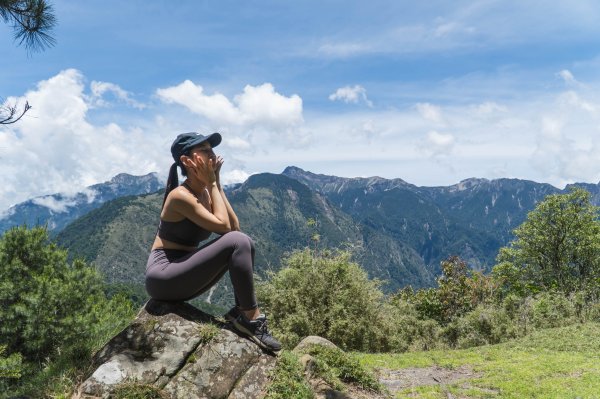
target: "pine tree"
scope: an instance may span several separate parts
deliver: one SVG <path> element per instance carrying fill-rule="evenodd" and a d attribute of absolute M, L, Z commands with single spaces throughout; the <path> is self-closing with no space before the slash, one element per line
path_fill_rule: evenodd
<path fill-rule="evenodd" d="M 108 301 L 104 295 L 102 279 L 96 270 L 81 260 L 75 260 L 70 265 L 67 261 L 67 252 L 49 241 L 47 230 L 41 226 L 30 229 L 19 227 L 7 231 L 0 239 L 0 309 L 0 347 L 5 346 L 8 354 L 21 354 L 26 362 L 38 362 L 75 346 L 87 344 L 104 326 L 114 324 L 110 317 L 119 318 L 131 311 L 127 305 L 117 301 Z"/>

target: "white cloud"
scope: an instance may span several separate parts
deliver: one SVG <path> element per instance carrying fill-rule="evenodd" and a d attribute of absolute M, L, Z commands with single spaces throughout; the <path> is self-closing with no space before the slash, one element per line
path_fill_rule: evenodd
<path fill-rule="evenodd" d="M 441 111 L 440 107 L 433 105 L 429 103 L 416 103 L 416 107 L 421 116 L 427 120 L 437 123 L 442 123 L 442 118 Z"/>
<path fill-rule="evenodd" d="M 218 92 L 211 95 L 206 95 L 202 86 L 194 84 L 191 80 L 187 80 L 177 86 L 156 90 L 160 99 L 168 103 L 175 103 L 183 106 L 198 115 L 207 118 L 210 122 L 231 127 L 240 126 L 250 127 L 258 125 L 262 125 L 271 128 L 293 127 L 303 123 L 302 110 L 302 100 L 297 94 L 287 97 L 277 93 L 271 83 L 266 83 L 259 86 L 246 85 L 242 93 L 234 96 L 231 102 L 226 96 Z"/>
<path fill-rule="evenodd" d="M 103 97 L 107 93 L 111 93 L 118 98 L 118 99 L 135 108 L 142 109 L 146 107 L 145 105 L 131 98 L 131 93 L 124 90 L 117 84 L 107 82 L 91 81 L 90 88 L 92 93 L 91 100 L 92 105 L 102 107 L 110 105 Z"/>
<path fill-rule="evenodd" d="M 39 82 L 34 90 L 28 91 L 20 100 L 27 99 L 33 107 L 19 123 L 0 127 L 0 155 L 3 165 L 0 175 L 0 210 L 33 197 L 60 192 L 70 194 L 92 184 L 108 180 L 118 173 L 145 174 L 156 170 L 162 141 L 159 137 L 144 133 L 138 128 L 121 127 L 114 122 L 96 126 L 88 120 L 93 94 L 88 92 L 81 72 L 69 68 L 46 80 Z M 46 205 L 59 210 L 62 205 L 46 201 Z"/>
<path fill-rule="evenodd" d="M 62 213 L 67 211 L 69 207 L 75 206 L 77 202 L 75 201 L 74 197 L 67 197 L 59 200 L 51 196 L 45 196 L 41 197 L 33 198 L 32 202 L 37 205 L 44 206 L 48 208 L 55 213 Z"/>
<path fill-rule="evenodd" d="M 600 100 L 596 94 L 597 90 L 587 90 L 587 85 L 578 84 L 577 88 L 582 90 L 570 90 L 557 94 L 553 103 L 539 114 L 535 147 L 531 159 L 531 163 L 539 172 L 543 171 L 552 180 L 561 185 L 578 181 L 593 182 L 600 180 Z"/>
<path fill-rule="evenodd" d="M 424 144 L 424 149 L 434 157 L 441 156 L 449 155 L 451 152 L 455 144 L 455 138 L 452 134 L 448 134 L 440 133 L 436 131 L 431 131 L 427 133 L 427 135 Z"/>
<path fill-rule="evenodd" d="M 245 151 L 250 149 L 251 145 L 248 141 L 243 139 L 239 137 L 225 137 L 223 140 L 223 144 L 231 149 Z"/>
<path fill-rule="evenodd" d="M 508 112 L 508 111 L 507 107 L 500 105 L 495 102 L 491 101 L 487 101 L 482 103 L 475 106 L 475 110 L 477 114 L 484 115 L 489 115 L 495 113 L 503 113 Z"/>
<path fill-rule="evenodd" d="M 244 182 L 251 174 L 239 169 L 235 169 L 230 171 L 226 171 L 221 178 L 222 182 L 224 185 Z"/>
<path fill-rule="evenodd" d="M 357 103 L 361 100 L 370 107 L 373 107 L 373 103 L 367 98 L 366 89 L 359 85 L 352 86 L 347 86 L 337 89 L 336 92 L 329 95 L 329 100 L 334 101 L 338 100 L 347 103 Z"/>
<path fill-rule="evenodd" d="M 418 185 L 447 185 L 471 177 L 509 177 L 524 178 L 559 185 L 575 181 L 597 182 L 600 177 L 600 97 L 592 84 L 572 87 L 562 92 L 545 92 L 514 96 L 476 95 L 471 103 L 444 101 L 459 89 L 453 86 L 439 97 L 411 105 L 376 109 L 360 107 L 344 114 L 313 111 L 304 116 L 300 97 L 284 95 L 276 92 L 272 85 L 248 86 L 237 95 L 205 94 L 202 87 L 187 81 L 158 93 L 161 101 L 172 102 L 176 106 L 150 105 L 139 116 L 122 102 L 108 111 L 93 107 L 93 91 L 79 71 L 66 70 L 47 80 L 40 82 L 35 89 L 14 100 L 28 99 L 34 107 L 19 124 L 0 127 L 0 157 L 4 166 L 0 171 L 0 210 L 20 201 L 49 193 L 70 192 L 83 186 L 105 181 L 122 172 L 143 174 L 154 171 L 165 174 L 171 161 L 168 149 L 175 134 L 186 131 L 222 132 L 224 140 L 218 151 L 225 159 L 223 181 L 229 183 L 243 181 L 251 171 L 280 173 L 286 166 L 295 165 L 319 173 L 347 176 L 370 176 L 399 177 Z M 474 80 L 464 79 L 459 86 L 465 92 L 472 93 L 483 85 L 493 86 L 479 75 Z M 95 118 L 96 113 L 103 113 L 103 118 Z M 61 204 L 49 204 L 59 210 Z"/>
<path fill-rule="evenodd" d="M 558 74 L 558 76 L 562 78 L 565 82 L 565 83 L 569 84 L 573 83 L 577 83 L 577 82 L 572 73 L 568 70 L 561 70 Z"/>

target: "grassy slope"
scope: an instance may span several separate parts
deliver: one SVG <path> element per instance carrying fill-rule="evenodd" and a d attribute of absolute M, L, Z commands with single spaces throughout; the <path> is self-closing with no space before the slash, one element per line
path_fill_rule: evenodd
<path fill-rule="evenodd" d="M 600 398 L 600 323 L 589 323 L 554 329 L 541 330 L 521 339 L 500 344 L 462 350 L 416 352 L 401 354 L 357 354 L 364 365 L 375 368 L 382 367 L 395 370 L 412 367 L 424 367 L 437 366 L 451 368 L 469 365 L 482 376 L 466 381 L 461 381 L 447 385 L 427 386 L 407 389 L 398 393 L 396 397 L 427 398 L 446 398 L 451 396 L 463 398 Z"/>

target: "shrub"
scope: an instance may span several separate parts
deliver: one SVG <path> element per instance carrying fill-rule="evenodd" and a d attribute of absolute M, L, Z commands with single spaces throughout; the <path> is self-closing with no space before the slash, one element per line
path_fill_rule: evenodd
<path fill-rule="evenodd" d="M 517 336 L 518 332 L 514 330 L 513 322 L 504 309 L 497 305 L 492 304 L 482 305 L 475 308 L 475 309 L 452 322 L 443 329 L 440 335 L 450 347 L 457 348 L 465 348 L 482 345 L 498 343 Z"/>
<path fill-rule="evenodd" d="M 307 249 L 302 251 L 296 251 L 283 260 L 285 266 L 277 274 L 272 274 L 270 280 L 258 285 L 258 294 L 263 306 L 269 313 L 274 333 L 288 349 L 294 346 L 304 337 L 310 335 L 317 335 L 327 338 L 345 350 L 376 351 L 389 350 L 394 339 L 391 335 L 392 323 L 388 321 L 384 309 L 383 295 L 379 288 L 379 283 L 368 279 L 367 274 L 357 264 L 350 261 L 350 253 L 343 251 L 325 251 L 315 254 Z"/>

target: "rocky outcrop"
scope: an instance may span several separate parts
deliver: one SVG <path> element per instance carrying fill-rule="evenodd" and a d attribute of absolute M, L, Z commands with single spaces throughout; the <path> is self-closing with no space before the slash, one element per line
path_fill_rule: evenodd
<path fill-rule="evenodd" d="M 228 324 L 209 315 L 186 303 L 169 303 L 150 300 L 142 309 L 131 324 L 107 343 L 93 358 L 92 373 L 76 390 L 73 399 L 104 399 L 120 397 L 156 397 L 173 399 L 216 398 L 245 399 L 264 398 L 272 378 L 270 374 L 276 367 L 277 357 L 260 349 L 256 344 L 230 330 Z M 316 372 L 315 361 L 307 352 L 314 345 L 336 348 L 334 344 L 321 337 L 310 336 L 304 339 L 293 351 L 300 360 L 305 378 L 317 398 L 348 398 L 371 399 L 385 397 L 380 394 L 349 385 L 344 389 L 335 389 Z M 122 393 L 128 389 L 137 389 L 136 395 Z M 154 396 L 148 396 L 149 389 Z M 138 393 L 143 389 L 144 395 Z"/>
<path fill-rule="evenodd" d="M 268 373 L 275 365 L 276 357 L 261 350 L 257 345 L 233 332 L 222 322 L 185 303 L 166 303 L 151 300 L 145 305 L 132 323 L 124 330 L 107 343 L 93 358 L 93 374 L 79 386 L 74 398 L 110 398 L 118 387 L 134 384 L 155 387 L 170 398 L 258 398 L 264 396 L 264 390 L 268 383 Z"/>

